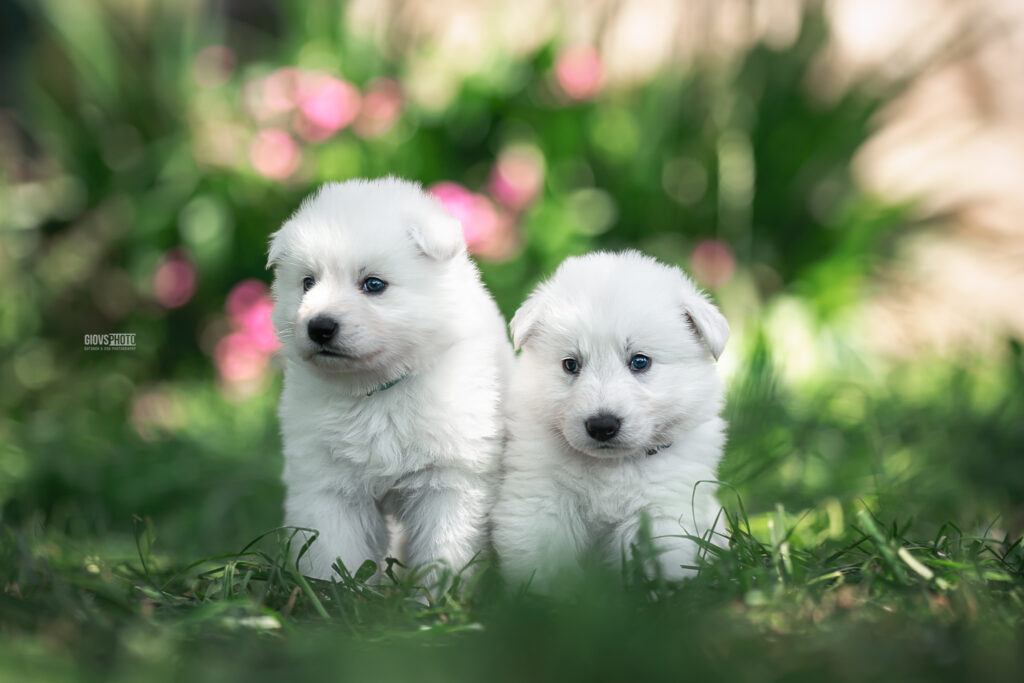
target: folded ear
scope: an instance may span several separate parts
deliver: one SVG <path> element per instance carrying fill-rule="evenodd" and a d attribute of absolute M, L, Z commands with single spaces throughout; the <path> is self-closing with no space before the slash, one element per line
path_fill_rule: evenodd
<path fill-rule="evenodd" d="M 268 252 L 268 260 L 266 265 L 266 269 L 273 268 L 279 264 L 284 251 L 283 240 L 280 236 L 284 228 L 282 228 L 270 235 L 270 242 Z"/>
<path fill-rule="evenodd" d="M 410 217 L 408 231 L 411 238 L 425 255 L 436 260 L 448 260 L 465 250 L 466 246 L 464 234 L 459 220 L 447 213 L 439 206 L 432 205 L 428 209 Z"/>
<path fill-rule="evenodd" d="M 728 323 L 717 307 L 708 300 L 706 296 L 698 291 L 687 296 L 684 301 L 685 315 L 690 326 L 707 347 L 716 361 L 724 349 L 730 333 L 730 329 Z"/>
<path fill-rule="evenodd" d="M 515 351 L 519 351 L 523 345 L 537 329 L 541 315 L 543 294 L 542 290 L 538 289 L 533 292 L 514 314 L 509 325 Z"/>

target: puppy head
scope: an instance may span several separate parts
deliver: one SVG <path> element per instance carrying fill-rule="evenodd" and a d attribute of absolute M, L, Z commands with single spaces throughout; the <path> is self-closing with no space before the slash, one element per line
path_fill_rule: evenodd
<path fill-rule="evenodd" d="M 461 225 L 415 184 L 393 178 L 329 183 L 305 200 L 295 214 L 271 237 L 268 266 L 275 269 L 272 291 L 275 301 L 273 318 L 285 355 L 326 373 L 392 377 L 415 369 L 418 360 L 446 343 L 444 306 L 458 294 L 454 272 L 467 262 Z"/>
<path fill-rule="evenodd" d="M 573 450 L 598 458 L 633 457 L 671 443 L 679 433 L 717 415 L 722 405 L 722 386 L 714 366 L 728 338 L 729 326 L 720 312 L 678 268 L 670 267 L 634 251 L 619 253 L 597 253 L 565 260 L 550 280 L 540 286 L 515 314 L 511 326 L 515 347 L 522 350 L 516 392 L 536 421 L 541 421 Z"/>

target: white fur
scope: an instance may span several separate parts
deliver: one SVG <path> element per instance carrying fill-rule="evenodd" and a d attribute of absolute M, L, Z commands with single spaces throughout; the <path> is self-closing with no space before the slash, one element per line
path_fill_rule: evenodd
<path fill-rule="evenodd" d="M 273 319 L 283 346 L 285 377 L 279 408 L 285 452 L 286 524 L 317 529 L 321 534 L 299 566 L 307 574 L 328 579 L 337 558 L 353 573 L 367 558 L 379 563 L 398 539 L 390 538 L 385 515 L 393 515 L 406 531 L 406 561 L 413 566 L 440 563 L 458 572 L 485 546 L 487 513 L 493 501 L 503 430 L 499 404 L 512 354 L 501 315 L 467 255 L 460 225 L 414 183 L 391 178 L 328 184 L 311 196 L 271 239 L 269 265 L 275 268 Z M 332 316 L 341 326 L 329 349 L 348 357 L 315 355 L 319 347 L 307 334 L 308 321 L 319 315 Z M 389 283 L 381 294 L 368 294 L 361 285 L 371 275 Z M 317 284 L 304 293 L 302 280 L 313 276 Z M 388 389 L 380 387 L 404 377 Z"/>
<path fill-rule="evenodd" d="M 620 253 L 595 253 L 565 260 L 550 280 L 539 287 L 515 314 L 511 326 L 515 345 L 522 350 L 512 375 L 507 410 L 510 420 L 504 479 L 493 517 L 494 544 L 507 577 L 542 591 L 578 569 L 580 560 L 588 555 L 613 566 L 626 557 L 637 538 L 643 514 L 649 518 L 661 575 L 674 580 L 688 574 L 696 563 L 699 545 L 679 535 L 701 536 L 722 544 L 720 507 L 715 498 L 714 481 L 724 442 L 723 389 L 714 364 L 730 332 L 723 316 L 681 271 L 633 251 Z M 587 435 L 586 418 L 604 412 L 620 417 L 620 432 L 604 444 Z M 640 352 L 652 360 L 647 372 L 630 371 L 630 358 Z M 561 363 L 570 356 L 580 363 L 578 375 L 567 374 Z"/>

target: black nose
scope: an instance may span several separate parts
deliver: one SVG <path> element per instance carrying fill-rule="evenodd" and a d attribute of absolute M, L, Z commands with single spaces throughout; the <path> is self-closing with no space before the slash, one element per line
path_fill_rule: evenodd
<path fill-rule="evenodd" d="M 308 322 L 308 336 L 315 342 L 321 344 L 326 344 L 333 338 L 338 329 L 338 323 L 333 319 L 329 317 L 320 315 L 315 317 Z"/>
<path fill-rule="evenodd" d="M 589 435 L 596 440 L 604 442 L 610 440 L 618 433 L 621 422 L 616 416 L 606 413 L 602 413 L 591 417 L 585 421 L 585 427 Z"/>

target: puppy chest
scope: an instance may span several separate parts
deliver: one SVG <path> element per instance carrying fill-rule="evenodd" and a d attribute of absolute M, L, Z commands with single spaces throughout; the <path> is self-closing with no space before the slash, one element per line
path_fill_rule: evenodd
<path fill-rule="evenodd" d="M 580 504 L 583 518 L 589 522 L 595 530 L 612 527 L 637 519 L 648 502 L 648 485 L 644 478 L 624 468 L 604 468 L 577 473 L 567 484 Z"/>
<path fill-rule="evenodd" d="M 644 500 L 636 495 L 625 494 L 621 493 L 613 497 L 604 496 L 591 498 L 586 501 L 584 518 L 590 520 L 595 529 L 611 527 L 637 519 L 644 506 Z"/>
<path fill-rule="evenodd" d="M 444 447 L 437 434 L 408 411 L 397 411 L 375 406 L 360 407 L 351 410 L 327 415 L 307 426 L 307 433 L 316 435 L 319 450 L 328 454 L 332 460 L 357 466 L 369 476 L 394 477 L 432 464 Z"/>

